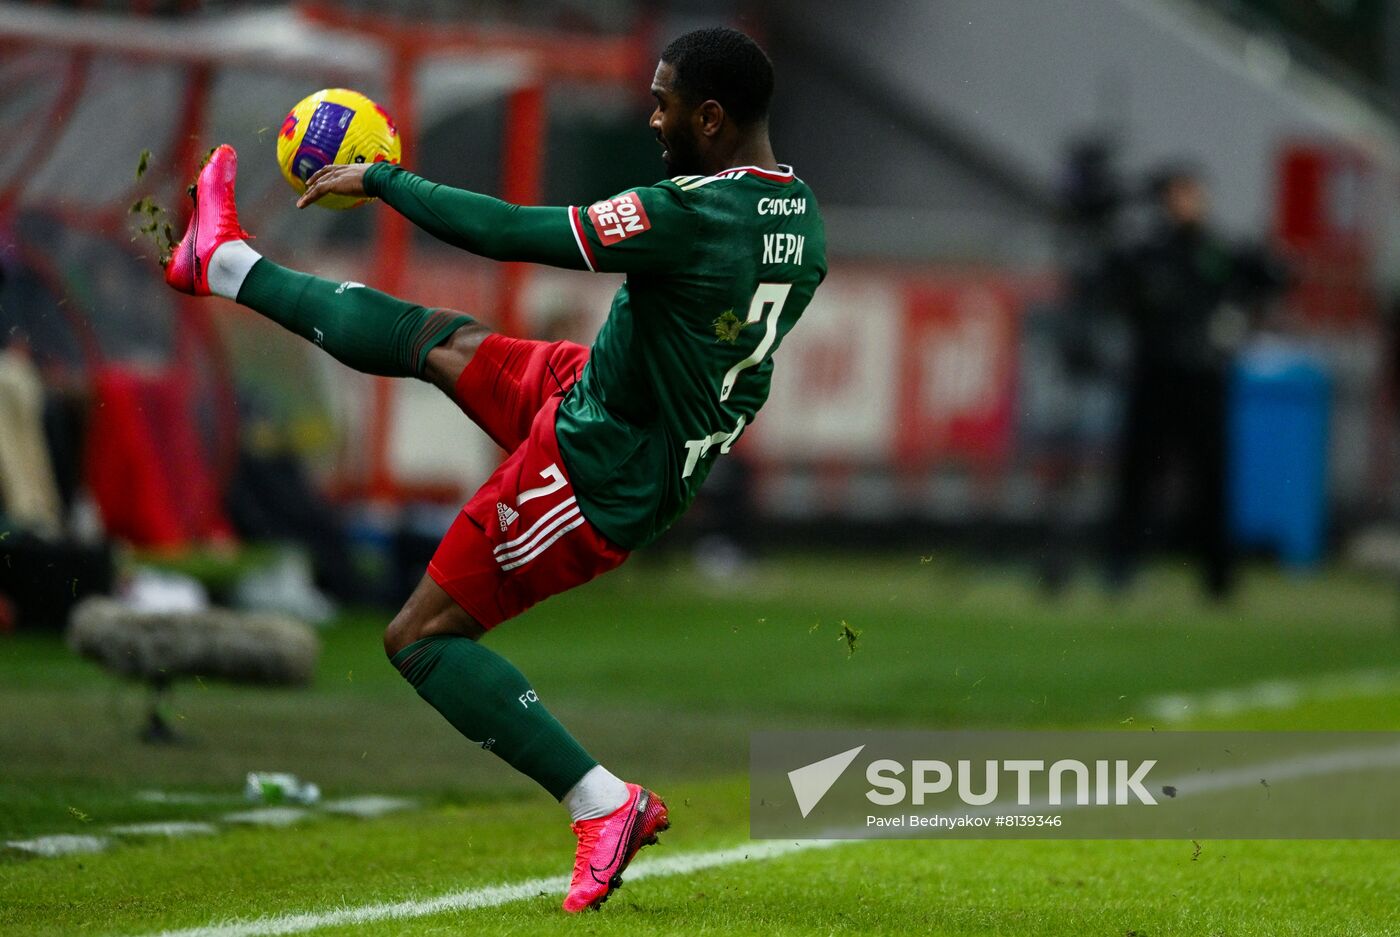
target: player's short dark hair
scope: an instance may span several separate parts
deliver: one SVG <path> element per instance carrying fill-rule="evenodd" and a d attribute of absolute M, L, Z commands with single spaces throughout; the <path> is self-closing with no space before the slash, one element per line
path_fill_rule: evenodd
<path fill-rule="evenodd" d="M 694 30 L 673 40 L 662 53 L 661 60 L 672 66 L 675 72 L 677 90 L 686 101 L 697 104 L 713 98 L 738 125 L 748 125 L 766 118 L 774 86 L 773 68 L 770 59 L 751 38 L 739 31 L 722 27 Z"/>

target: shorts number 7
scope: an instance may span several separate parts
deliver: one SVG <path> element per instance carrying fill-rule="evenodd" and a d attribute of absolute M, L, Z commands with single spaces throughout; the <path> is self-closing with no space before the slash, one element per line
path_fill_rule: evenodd
<path fill-rule="evenodd" d="M 771 348 L 777 336 L 778 321 L 783 307 L 793 284 L 775 283 L 760 283 L 752 299 L 745 321 L 746 325 L 758 322 L 771 309 L 767 317 L 764 335 L 751 354 L 731 367 L 724 376 L 719 396 L 721 403 L 728 399 L 741 372 L 762 362 Z"/>

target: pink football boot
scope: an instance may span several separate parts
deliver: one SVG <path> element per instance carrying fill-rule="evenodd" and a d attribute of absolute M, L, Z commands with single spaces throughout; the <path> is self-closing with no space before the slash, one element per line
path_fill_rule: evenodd
<path fill-rule="evenodd" d="M 563 904 L 564 910 L 572 913 L 600 907 L 622 883 L 622 873 L 642 846 L 656 844 L 659 833 L 669 828 L 668 810 L 664 802 L 657 794 L 628 782 L 629 799 L 619 809 L 604 817 L 576 822 L 572 828 L 579 840 L 568 894 Z"/>
<path fill-rule="evenodd" d="M 198 296 L 210 295 L 207 273 L 210 259 L 216 248 L 228 241 L 249 238 L 238 222 L 234 193 L 237 168 L 237 154 L 230 145 L 221 145 L 212 154 L 200 173 L 192 194 L 194 210 L 184 237 L 175 248 L 165 268 L 165 281 L 176 290 Z"/>

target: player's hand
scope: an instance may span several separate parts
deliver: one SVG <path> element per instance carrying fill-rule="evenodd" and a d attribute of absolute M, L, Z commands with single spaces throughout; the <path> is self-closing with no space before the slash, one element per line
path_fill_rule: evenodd
<path fill-rule="evenodd" d="M 365 173 L 371 164 L 365 163 L 353 163 L 349 164 L 333 164 L 325 166 L 313 174 L 308 181 L 306 190 L 295 203 L 299 209 L 312 204 L 324 196 L 334 194 L 355 197 L 367 197 L 363 182 Z"/>

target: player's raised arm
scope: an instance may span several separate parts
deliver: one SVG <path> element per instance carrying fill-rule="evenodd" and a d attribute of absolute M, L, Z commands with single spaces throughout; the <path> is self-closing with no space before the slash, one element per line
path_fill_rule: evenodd
<path fill-rule="evenodd" d="M 372 165 L 361 174 L 361 193 L 379 198 L 419 226 L 444 242 L 487 258 L 504 261 L 523 261 L 581 270 L 585 266 L 570 231 L 565 207 L 518 206 L 492 197 L 435 183 L 387 162 Z M 317 194 L 317 176 L 311 177 L 303 202 Z"/>
<path fill-rule="evenodd" d="M 697 230 L 696 214 L 685 205 L 674 187 L 658 186 L 635 189 L 589 206 L 521 207 L 496 198 L 431 182 L 397 166 L 384 163 L 371 165 L 329 165 L 312 176 L 298 206 L 303 207 L 328 194 L 377 197 L 444 242 L 495 260 L 533 262 L 571 269 L 585 269 L 606 272 L 652 272 L 674 269 L 687 258 Z"/>

